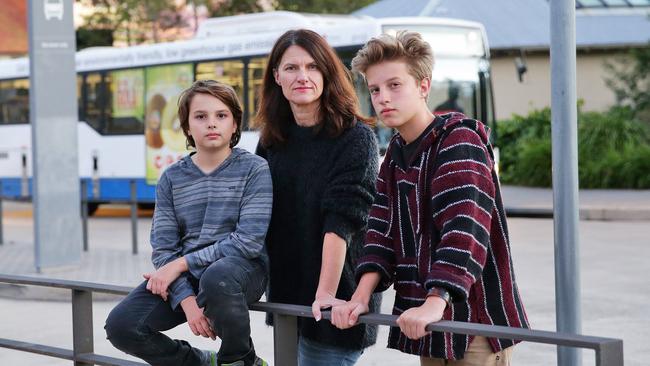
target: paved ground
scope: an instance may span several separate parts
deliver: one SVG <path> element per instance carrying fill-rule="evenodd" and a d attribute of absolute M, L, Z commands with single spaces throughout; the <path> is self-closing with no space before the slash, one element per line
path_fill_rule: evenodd
<path fill-rule="evenodd" d="M 650 220 L 650 190 L 616 190 L 597 189 L 593 190 L 580 190 L 579 195 L 580 218 L 584 220 L 600 220 L 629 221 Z M 512 208 L 519 211 L 534 210 L 553 210 L 553 193 L 551 189 L 522 187 L 503 186 L 504 205 L 508 208 Z"/>
<path fill-rule="evenodd" d="M 648 221 L 580 221 L 580 232 L 583 333 L 624 339 L 627 366 L 647 365 L 650 358 L 650 347 L 647 342 L 650 337 L 650 283 L 648 258 L 650 254 Z M 82 262 L 77 266 L 47 270 L 38 275 L 33 268 L 32 223 L 28 205 L 5 202 L 4 229 L 5 242 L 0 248 L 0 272 L 71 279 L 133 286 L 139 282 L 141 273 L 150 270 L 148 236 L 150 217 L 140 217 L 138 234 L 140 254 L 131 255 L 130 224 L 128 218 L 100 217 L 90 219 L 90 252 L 82 254 Z M 554 303 L 553 222 L 547 219 L 509 219 L 517 278 L 531 322 L 536 329 L 554 330 L 555 326 Z M 0 290 L 0 337 L 71 348 L 71 314 L 68 293 L 55 290 L 44 291 L 34 288 L 3 286 Z M 416 365 L 416 359 L 385 348 L 387 329 L 383 327 L 378 345 L 367 350 L 360 360 L 359 365 Z M 103 321 L 118 299 L 104 298 L 94 304 L 95 349 L 98 353 L 127 358 L 104 340 Z M 514 360 L 517 365 L 555 365 L 555 346 L 521 344 L 516 350 Z M 617 199 L 612 193 L 598 192 L 590 202 L 602 199 L 600 209 L 623 207 L 645 210 L 648 192 L 637 192 L 634 198 L 621 193 Z M 69 365 L 70 362 L 0 348 L 0 365 Z M 258 350 L 266 358 L 273 358 L 272 330 L 264 325 L 262 314 L 252 313 L 253 336 Z M 519 206 L 536 202 L 547 205 L 550 191 L 523 192 L 516 189 L 504 192 L 507 205 L 509 197 L 521 196 Z M 191 335 L 185 325 L 169 332 L 174 337 L 187 338 L 200 347 L 206 348 L 219 346 Z M 389 313 L 393 295 L 389 291 L 385 298 L 382 312 Z M 593 351 L 584 351 L 584 365 L 593 365 Z M 61 301 L 42 301 L 52 299 Z"/>

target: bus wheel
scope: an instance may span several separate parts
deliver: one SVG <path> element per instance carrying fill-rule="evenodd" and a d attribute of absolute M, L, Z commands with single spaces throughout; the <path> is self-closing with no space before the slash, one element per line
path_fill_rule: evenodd
<path fill-rule="evenodd" d="M 155 203 L 138 203 L 137 205 L 138 209 L 145 210 L 153 210 L 155 206 Z"/>
<path fill-rule="evenodd" d="M 92 216 L 97 210 L 99 206 L 99 203 L 97 203 L 89 202 L 88 204 L 87 202 L 88 216 Z"/>

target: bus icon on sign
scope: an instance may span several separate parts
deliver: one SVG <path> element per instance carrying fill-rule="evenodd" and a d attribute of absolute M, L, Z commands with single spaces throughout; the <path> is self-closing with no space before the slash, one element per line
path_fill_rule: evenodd
<path fill-rule="evenodd" d="M 49 20 L 53 18 L 58 18 L 59 20 L 63 20 L 64 7 L 63 0 L 44 0 L 44 12 L 46 20 Z"/>

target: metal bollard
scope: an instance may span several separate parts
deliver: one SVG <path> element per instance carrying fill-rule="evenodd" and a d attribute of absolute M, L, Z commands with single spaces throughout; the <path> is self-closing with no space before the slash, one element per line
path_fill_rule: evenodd
<path fill-rule="evenodd" d="M 88 201 L 87 199 L 88 195 L 88 191 L 87 182 L 82 179 L 81 182 L 81 209 L 82 229 L 83 251 L 87 252 L 88 250 Z"/>
<path fill-rule="evenodd" d="M 135 179 L 130 181 L 131 191 L 131 219 L 132 241 L 132 254 L 138 254 L 137 233 L 137 196 L 136 183 Z"/>
<path fill-rule="evenodd" d="M 91 180 L 92 184 L 92 196 L 94 199 L 98 199 L 100 194 L 99 187 L 99 182 L 98 163 L 98 159 L 97 150 L 93 151 L 93 163 Z"/>
<path fill-rule="evenodd" d="M 21 169 L 22 173 L 21 178 L 21 197 L 26 199 L 29 195 L 29 181 L 27 169 L 27 156 L 26 152 L 23 152 L 21 158 Z"/>

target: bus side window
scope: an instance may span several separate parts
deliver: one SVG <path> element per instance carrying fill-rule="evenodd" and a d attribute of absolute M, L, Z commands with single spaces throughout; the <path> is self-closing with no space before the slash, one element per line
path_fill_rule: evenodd
<path fill-rule="evenodd" d="M 86 75 L 85 92 L 86 105 L 85 112 L 85 120 L 91 127 L 101 134 L 104 133 L 104 128 L 103 111 L 105 102 L 103 87 L 102 75 L 99 73 L 90 73 Z"/>
<path fill-rule="evenodd" d="M 229 85 L 234 89 L 241 103 L 244 103 L 244 63 L 240 60 L 227 60 L 225 61 L 205 62 L 196 64 L 195 80 L 206 80 L 206 79 L 219 81 Z M 241 107 L 245 110 L 245 105 Z"/>
<path fill-rule="evenodd" d="M 248 67 L 248 116 L 251 121 L 257 113 L 257 108 L 259 105 L 259 96 L 260 98 L 264 74 L 268 60 L 267 58 L 264 57 L 260 58 L 253 58 L 249 60 Z M 249 129 L 250 125 L 244 126 Z"/>
<path fill-rule="evenodd" d="M 79 74 L 77 76 L 77 98 L 78 116 L 78 120 L 81 121 L 85 121 L 85 115 L 84 92 L 84 84 L 83 75 Z"/>
<path fill-rule="evenodd" d="M 144 130 L 144 69 L 139 68 L 108 72 L 105 79 L 106 91 L 106 126 L 105 130 L 106 134 L 142 134 Z"/>
<path fill-rule="evenodd" d="M 18 79 L 16 80 L 0 82 L 0 124 L 10 124 L 29 123 L 29 79 Z"/>

